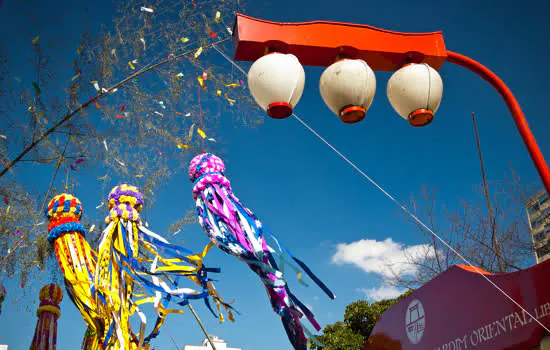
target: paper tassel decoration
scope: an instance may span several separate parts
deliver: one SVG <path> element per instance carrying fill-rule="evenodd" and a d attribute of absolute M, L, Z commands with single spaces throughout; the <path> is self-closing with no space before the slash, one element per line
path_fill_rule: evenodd
<path fill-rule="evenodd" d="M 56 196 L 49 202 L 46 215 L 50 222 L 48 229 L 48 240 L 54 247 L 57 260 L 64 277 L 65 287 L 70 299 L 79 310 L 86 324 L 97 335 L 90 344 L 89 350 L 98 350 L 100 345 L 104 345 L 102 340 L 108 331 L 105 324 L 109 324 L 109 314 L 105 314 L 102 305 L 106 301 L 105 296 L 94 288 L 93 284 L 96 262 L 94 253 L 85 238 L 85 229 L 79 222 L 82 212 L 82 205 L 78 199 L 69 194 L 61 194 Z M 99 302 L 95 297 L 99 296 Z"/>
<path fill-rule="evenodd" d="M 7 295 L 7 292 L 5 288 L 1 283 L 0 286 L 0 316 L 2 312 L 2 305 Z"/>
<path fill-rule="evenodd" d="M 56 350 L 57 330 L 57 321 L 60 316 L 60 309 L 59 305 L 63 297 L 62 289 L 59 286 L 52 284 L 43 287 L 40 291 L 39 295 L 40 305 L 37 311 L 37 315 L 38 319 L 30 350 Z"/>
<path fill-rule="evenodd" d="M 302 261 L 292 255 L 261 223 L 249 209 L 242 205 L 237 197 L 233 194 L 229 180 L 224 176 L 225 168 L 223 161 L 213 154 L 200 154 L 191 161 L 189 169 L 190 180 L 194 182 L 193 193 L 196 204 L 199 221 L 209 237 L 221 250 L 234 256 L 247 263 L 250 268 L 260 277 L 266 288 L 273 310 L 280 315 L 290 341 L 296 350 L 305 350 L 307 346 L 307 339 L 304 332 L 316 341 L 310 332 L 301 324 L 301 319 L 304 315 L 318 331 L 320 327 L 310 310 L 291 293 L 282 271 L 283 264 L 290 266 L 298 273 L 298 278 L 301 282 L 302 271 L 293 264 L 298 265 L 331 299 L 335 298 L 334 294 L 320 281 Z M 279 248 L 277 252 L 266 243 L 266 234 L 273 238 Z M 285 257 L 283 250 L 289 255 L 291 259 Z"/>
<path fill-rule="evenodd" d="M 213 244 L 207 245 L 201 254 L 196 254 L 180 246 L 171 244 L 161 236 L 154 233 L 142 225 L 140 214 L 144 203 L 142 193 L 134 186 L 123 184 L 113 188 L 108 197 L 109 216 L 105 220 L 107 226 L 101 236 L 98 249 L 97 268 L 95 276 L 95 284 L 98 290 L 110 290 L 109 314 L 114 315 L 110 328 L 117 343 L 117 349 L 131 349 L 136 343 L 139 348 L 157 336 L 167 314 L 172 313 L 184 313 L 180 310 L 166 308 L 171 300 L 180 306 L 186 306 L 190 300 L 202 299 L 210 309 L 209 296 L 219 305 L 225 306 L 231 319 L 230 307 L 218 295 L 208 277 L 206 272 L 219 272 L 219 269 L 208 269 L 201 261 Z M 159 316 L 151 333 L 145 338 L 146 316 L 139 310 L 139 306 L 145 303 L 151 303 Z M 141 322 L 139 335 L 133 335 L 130 329 L 129 317 L 136 311 Z M 182 277 L 190 278 L 193 282 L 201 287 L 200 291 L 189 288 L 182 288 L 178 286 Z M 133 289 L 141 286 L 143 299 L 133 298 Z"/>

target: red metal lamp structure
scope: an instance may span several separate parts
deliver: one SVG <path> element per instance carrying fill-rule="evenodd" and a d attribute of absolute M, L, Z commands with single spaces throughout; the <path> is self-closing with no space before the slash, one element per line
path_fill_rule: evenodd
<path fill-rule="evenodd" d="M 329 67 L 323 75 L 327 74 L 326 84 L 321 80 L 321 92 L 326 103 L 345 123 L 354 123 L 363 119 L 374 95 L 370 70 L 395 72 L 388 84 L 388 96 L 395 110 L 413 126 L 423 126 L 430 123 L 441 98 L 442 87 L 437 72 L 445 62 L 457 64 L 479 75 L 497 90 L 509 108 L 515 123 L 546 189 L 550 194 L 550 171 L 516 99 L 503 81 L 487 68 L 478 62 L 461 54 L 446 50 L 442 33 L 404 33 L 385 30 L 366 25 L 321 21 L 298 23 L 281 23 L 268 21 L 237 14 L 233 28 L 234 60 L 255 62 L 251 68 L 256 74 L 249 73 L 249 85 L 252 91 L 254 84 L 260 86 L 255 90 L 277 89 L 276 97 L 266 98 L 257 93 L 252 95 L 270 116 L 280 119 L 290 116 L 303 91 L 303 65 Z M 345 81 L 338 76 L 357 74 L 357 79 L 362 81 L 346 90 Z M 282 75 L 270 70 L 272 65 L 266 59 L 268 53 L 275 53 L 271 60 L 279 67 L 285 67 Z M 411 81 L 411 77 L 427 88 L 428 93 L 423 93 Z M 404 93 L 404 103 L 391 95 Z M 264 79 L 266 74 L 276 77 L 272 81 Z M 398 84 L 404 79 L 410 79 L 404 87 Z M 404 113 L 406 106 L 414 106 L 413 110 Z M 342 61 L 351 61 L 338 67 L 333 67 Z M 285 65 L 280 57 L 287 61 L 295 63 Z M 357 61 L 365 67 L 361 71 Z M 423 98 L 425 106 L 418 105 Z M 435 93 L 429 91 L 432 87 Z"/>

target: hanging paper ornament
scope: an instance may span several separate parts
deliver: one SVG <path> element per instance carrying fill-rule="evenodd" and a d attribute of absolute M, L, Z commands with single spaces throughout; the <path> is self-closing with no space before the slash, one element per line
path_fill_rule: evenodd
<path fill-rule="evenodd" d="M 310 310 L 290 292 L 287 282 L 282 272 L 283 264 L 287 264 L 297 272 L 300 280 L 302 273 L 295 263 L 333 300 L 335 295 L 320 281 L 302 261 L 295 257 L 267 230 L 250 210 L 241 204 L 237 197 L 233 194 L 229 180 L 224 176 L 225 168 L 223 161 L 215 155 L 206 153 L 198 155 L 190 162 L 189 175 L 194 184 L 193 194 L 196 204 L 199 222 L 203 227 L 208 236 L 221 250 L 234 256 L 247 263 L 250 268 L 260 277 L 265 286 L 274 311 L 279 314 L 290 341 L 296 350 L 306 350 L 307 339 L 304 332 L 314 339 L 311 334 L 302 324 L 300 319 L 304 316 L 309 320 L 317 331 L 321 329 Z M 279 253 L 267 245 L 266 236 L 272 237 L 279 248 Z M 293 262 L 284 256 L 284 252 L 288 254 Z"/>
<path fill-rule="evenodd" d="M 104 342 L 102 338 L 106 335 L 111 315 L 107 312 L 105 295 L 97 290 L 93 283 L 96 270 L 96 262 L 93 251 L 85 238 L 85 228 L 80 224 L 79 220 L 82 214 L 82 206 L 78 198 L 66 193 L 55 196 L 49 203 L 45 214 L 50 222 L 48 229 L 48 240 L 54 247 L 57 260 L 64 277 L 66 290 L 71 300 L 79 310 L 86 324 L 100 336 L 96 340 L 96 348 Z M 108 339 L 106 343 L 111 344 Z"/>
<path fill-rule="evenodd" d="M 63 293 L 61 288 L 54 284 L 43 286 L 40 291 L 39 296 L 40 304 L 37 313 L 38 320 L 36 326 L 34 336 L 29 350 L 56 350 L 57 330 L 57 321 L 60 316 L 60 309 L 59 305 L 63 297 Z"/>
<path fill-rule="evenodd" d="M 0 286 L 0 316 L 2 312 L 2 305 L 7 295 L 7 292 L 5 288 L 1 283 Z M 9 206 L 8 209 L 9 211 Z"/>
<path fill-rule="evenodd" d="M 141 327 L 137 344 L 140 347 L 156 336 L 165 319 L 162 315 L 170 313 L 181 313 L 181 310 L 170 310 L 166 308 L 171 299 L 181 306 L 187 305 L 191 300 L 202 299 L 210 310 L 209 295 L 219 305 L 225 306 L 231 319 L 231 307 L 223 301 L 215 291 L 206 272 L 219 272 L 219 269 L 206 268 L 201 261 L 213 244 L 207 245 L 201 254 L 196 254 L 182 247 L 170 243 L 162 237 L 143 226 L 140 216 L 144 201 L 141 192 L 134 186 L 124 184 L 113 188 L 108 197 L 109 216 L 105 220 L 107 226 L 101 236 L 97 255 L 98 259 L 97 272 L 95 276 L 95 284 L 99 290 L 109 289 L 114 300 L 110 311 L 114 316 L 112 327 L 116 330 L 117 341 L 122 348 L 127 349 L 131 333 L 129 319 L 134 310 L 140 315 Z M 144 337 L 146 318 L 139 310 L 138 306 L 147 302 L 152 303 L 159 316 L 154 329 L 148 337 Z M 190 288 L 184 288 L 177 286 L 182 276 L 189 278 L 201 288 L 200 292 Z M 139 285 L 147 296 L 140 300 L 132 299 L 133 289 Z"/>

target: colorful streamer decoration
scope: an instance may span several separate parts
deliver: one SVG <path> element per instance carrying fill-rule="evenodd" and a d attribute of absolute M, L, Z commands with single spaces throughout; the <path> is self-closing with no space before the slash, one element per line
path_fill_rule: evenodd
<path fill-rule="evenodd" d="M 50 222 L 48 229 L 48 240 L 54 247 L 57 260 L 64 277 L 66 290 L 71 300 L 79 310 L 88 328 L 98 335 L 90 344 L 90 349 L 96 350 L 103 345 L 102 340 L 108 330 L 106 326 L 110 319 L 101 304 L 106 302 L 105 296 L 97 291 L 93 284 L 96 268 L 96 261 L 95 254 L 85 238 L 85 228 L 80 224 L 79 220 L 82 214 L 82 206 L 78 198 L 66 193 L 55 196 L 49 203 L 45 214 Z M 102 298 L 99 302 L 96 297 Z"/>
<path fill-rule="evenodd" d="M 238 198 L 233 194 L 229 180 L 224 176 L 225 166 L 222 160 L 213 154 L 205 153 L 197 156 L 190 162 L 189 173 L 190 179 L 194 182 L 193 193 L 196 204 L 199 221 L 209 237 L 221 250 L 234 256 L 247 263 L 250 268 L 260 277 L 266 288 L 273 310 L 280 315 L 285 329 L 291 343 L 296 350 L 307 350 L 307 339 L 304 332 L 316 341 L 312 334 L 302 324 L 300 319 L 304 316 L 309 320 L 316 330 L 320 331 L 320 326 L 309 309 L 290 292 L 287 282 L 283 275 L 282 268 L 285 263 L 296 271 L 301 282 L 302 270 L 333 300 L 336 296 L 319 280 L 303 262 L 291 254 L 272 233 L 267 230 L 250 210 L 241 204 Z M 278 248 L 278 253 L 266 243 L 266 234 L 273 238 Z M 285 257 L 285 252 L 290 256 L 291 260 Z"/>
<path fill-rule="evenodd" d="M 0 286 L 0 316 L 2 312 L 2 305 L 7 296 L 7 292 L 5 288 L 1 283 Z"/>
<path fill-rule="evenodd" d="M 60 309 L 59 305 L 63 297 L 62 288 L 54 284 L 50 284 L 41 288 L 39 295 L 40 304 L 37 313 L 38 320 L 36 326 L 34 336 L 29 350 L 56 350 L 57 330 L 57 321 L 60 316 Z"/>
<path fill-rule="evenodd" d="M 210 299 L 214 300 L 219 310 L 223 306 L 232 320 L 231 306 L 224 302 L 207 276 L 207 272 L 219 272 L 219 269 L 205 267 L 202 260 L 214 243 L 208 244 L 200 254 L 196 254 L 180 246 L 174 245 L 142 225 L 140 214 L 143 207 L 143 197 L 140 191 L 134 186 L 123 184 L 113 188 L 108 197 L 109 216 L 105 219 L 107 226 L 101 236 L 98 249 L 97 269 L 95 276 L 95 286 L 100 290 L 110 290 L 108 314 L 113 315 L 112 322 L 109 326 L 117 340 L 118 348 L 126 350 L 137 344 L 138 349 L 157 336 L 167 314 L 184 312 L 182 310 L 166 308 L 171 300 L 180 306 L 185 306 L 192 300 L 202 299 L 210 310 L 215 314 L 210 304 Z M 139 305 L 152 302 L 158 316 L 152 333 L 145 337 L 146 316 L 139 310 Z M 136 312 L 141 320 L 139 335 L 135 335 L 131 332 L 129 318 Z M 178 286 L 182 277 L 190 278 L 201 289 L 197 290 Z M 137 299 L 133 289 L 138 286 L 144 291 L 143 299 Z"/>

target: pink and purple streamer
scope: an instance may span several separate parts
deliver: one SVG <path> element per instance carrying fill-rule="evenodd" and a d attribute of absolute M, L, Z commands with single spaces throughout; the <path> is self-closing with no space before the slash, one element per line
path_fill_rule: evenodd
<path fill-rule="evenodd" d="M 318 332 L 321 328 L 315 319 L 311 311 L 290 292 L 287 282 L 275 259 L 290 265 L 296 269 L 289 261 L 284 259 L 285 251 L 305 272 L 331 299 L 335 298 L 334 294 L 320 281 L 302 261 L 295 257 L 267 230 L 250 210 L 241 204 L 238 198 L 233 194 L 229 180 L 224 176 L 225 166 L 222 160 L 213 154 L 205 153 L 197 156 L 190 162 L 189 173 L 190 178 L 194 183 L 193 194 L 196 204 L 199 221 L 212 241 L 223 251 L 237 257 L 248 264 L 251 269 L 262 279 L 267 291 L 274 311 L 280 315 L 290 341 L 296 350 L 303 350 L 307 348 L 307 339 L 304 333 L 311 335 L 302 324 L 300 319 L 305 316 Z M 266 243 L 266 233 L 274 239 L 279 249 L 278 253 Z"/>

